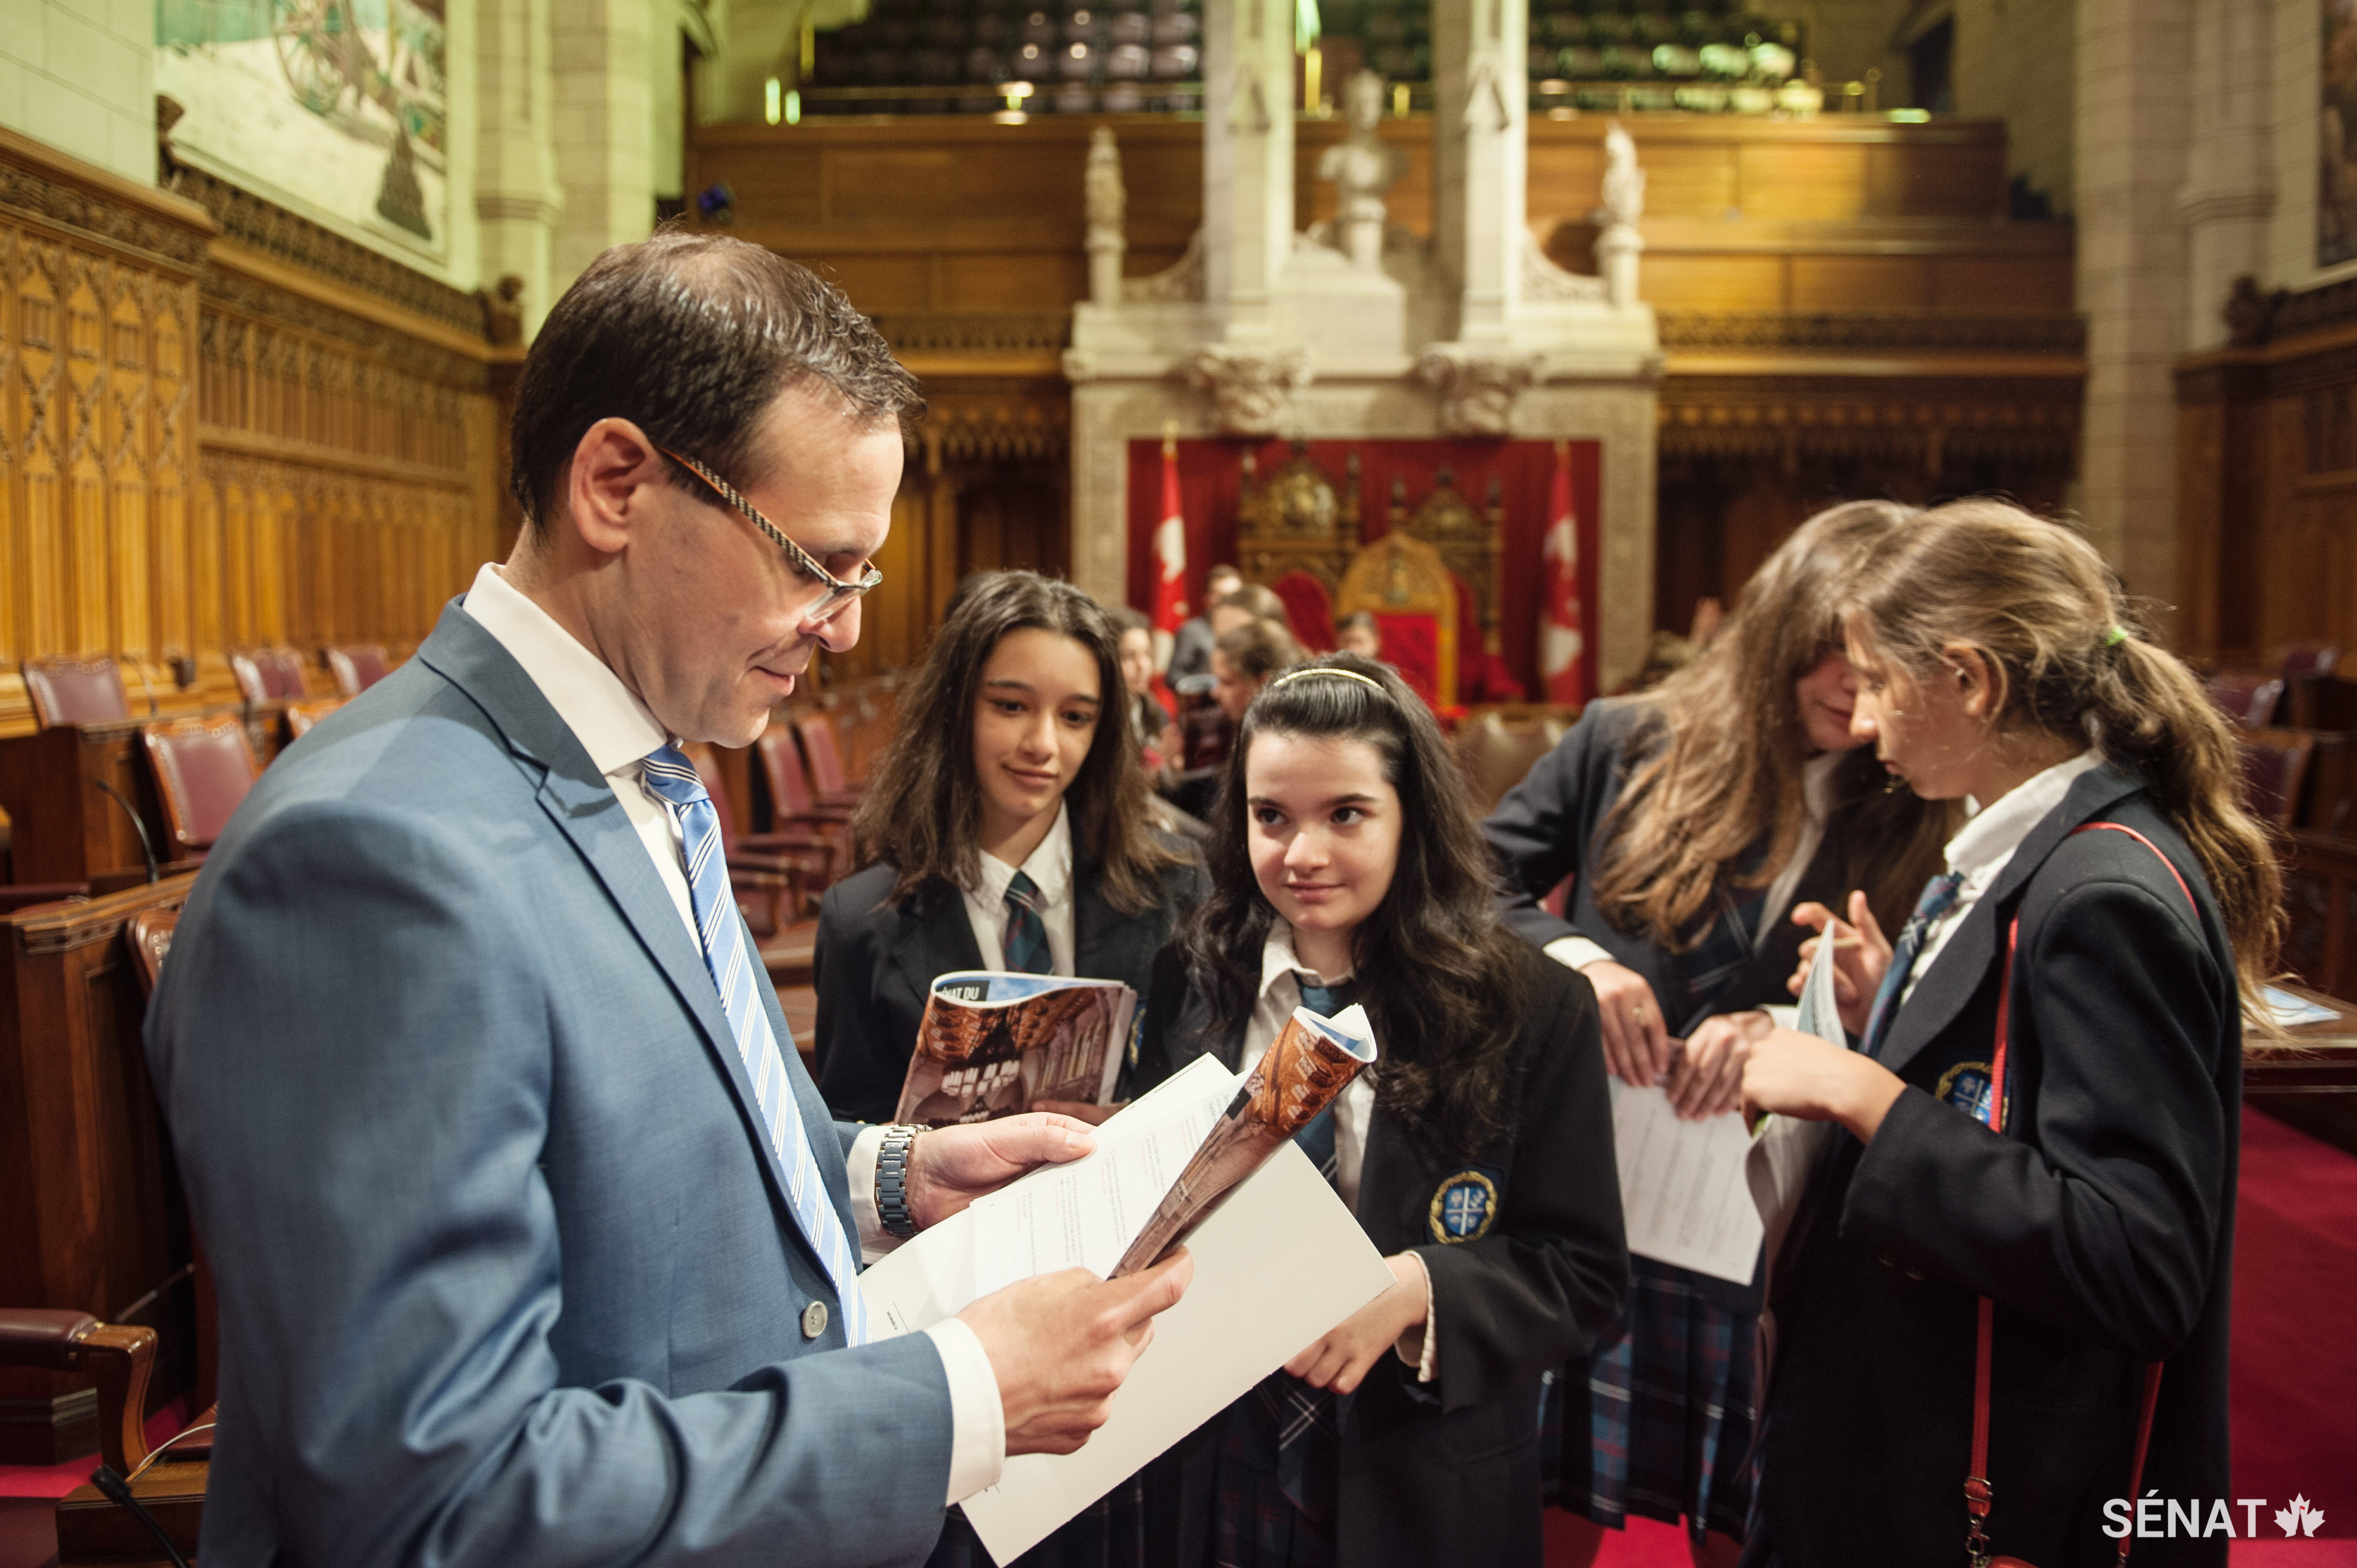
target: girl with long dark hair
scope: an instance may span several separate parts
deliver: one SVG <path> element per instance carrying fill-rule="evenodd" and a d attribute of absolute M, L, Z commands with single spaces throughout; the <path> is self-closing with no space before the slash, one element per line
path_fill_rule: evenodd
<path fill-rule="evenodd" d="M 851 822 L 863 869 L 828 890 L 823 900 L 814 957 L 818 1085 L 838 1115 L 879 1122 L 893 1117 L 930 987 L 942 972 L 1004 968 L 1125 982 L 1146 995 L 1154 956 L 1200 888 L 1200 869 L 1157 832 L 1120 667 L 1119 639 L 1102 607 L 1069 583 L 1013 570 L 976 576 L 962 591 L 900 703 L 897 733 Z"/>
<path fill-rule="evenodd" d="M 2071 530 L 1993 500 L 1936 508 L 1867 553 L 1844 599 L 1848 654 L 1861 680 L 1854 722 L 1895 779 L 1923 799 L 1978 801 L 1892 944 L 1877 918 L 1832 922 L 1853 1050 L 1756 1021 L 1742 1090 L 1753 1108 L 1836 1124 L 1774 1276 L 1780 1359 L 1768 1414 L 1752 1563 L 1806 1565 L 1953 1562 L 1999 1552 L 2052 1568 L 2123 1560 L 2147 1495 L 2198 1508 L 2230 1498 L 2227 1362 L 2244 1015 L 2276 955 L 2281 883 L 2266 834 L 2240 804 L 2236 744 L 2190 671 L 2143 633 L 2097 552 Z M 2204 1510 L 2201 1530 L 2136 1541 L 2137 1564 L 2224 1564 L 2231 1530 Z"/>
<path fill-rule="evenodd" d="M 1837 507 L 1806 520 L 1753 575 L 1711 649 L 1652 693 L 1595 703 L 1483 825 L 1506 873 L 1506 921 L 1596 987 L 1610 1068 L 1633 1087 L 1664 1081 L 1683 1114 L 1699 1118 L 1733 1112 L 1745 1045 L 1728 1015 L 1780 1001 L 1804 933 L 1786 914 L 1861 886 L 1888 918 L 1904 911 L 1950 830 L 1951 810 L 1887 791 L 1872 753 L 1848 733 L 1855 682 L 1842 651 L 1837 604 L 1849 574 L 1868 548 L 1909 526 L 1910 509 L 1871 500 Z M 1581 1562 L 1632 1513 L 1685 1525 L 1695 1561 L 1733 1561 L 1749 1508 L 1760 1278 L 1740 1283 L 1638 1257 L 1626 1314 L 1588 1360 L 1567 1367 L 1558 1383 L 1562 1434 L 1556 1500 L 1574 1513 Z M 1566 876 L 1577 879 L 1562 918 L 1540 903 Z"/>
<path fill-rule="evenodd" d="M 1182 1565 L 1539 1563 L 1542 1509 L 1536 1434 L 1543 1373 L 1587 1347 L 1617 1310 L 1627 1275 L 1607 1093 L 1592 992 L 1503 928 L 1461 773 L 1426 704 L 1383 664 L 1340 653 L 1297 665 L 1263 688 L 1243 714 L 1208 844 L 1212 890 L 1158 962 L 1134 1087 L 1146 1090 L 1203 1053 L 1242 1071 L 1257 1060 L 1297 1004 L 1329 1015 L 1359 1002 L 1377 1035 L 1378 1059 L 1300 1139 L 1391 1263 L 1395 1283 L 1148 1470 L 1146 1534 Z"/>

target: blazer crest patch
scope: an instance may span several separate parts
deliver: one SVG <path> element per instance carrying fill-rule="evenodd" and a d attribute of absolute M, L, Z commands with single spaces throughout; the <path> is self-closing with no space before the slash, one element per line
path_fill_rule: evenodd
<path fill-rule="evenodd" d="M 1990 1063 L 1976 1061 L 1957 1062 L 1945 1070 L 1937 1081 L 1935 1098 L 1962 1111 L 1986 1125 L 1991 1094 Z"/>
<path fill-rule="evenodd" d="M 1446 1178 L 1436 1191 L 1429 1207 L 1428 1231 L 1437 1243 L 1452 1244 L 1474 1241 L 1485 1235 L 1496 1219 L 1501 1201 L 1498 1186 L 1490 1176 L 1470 1167 Z"/>

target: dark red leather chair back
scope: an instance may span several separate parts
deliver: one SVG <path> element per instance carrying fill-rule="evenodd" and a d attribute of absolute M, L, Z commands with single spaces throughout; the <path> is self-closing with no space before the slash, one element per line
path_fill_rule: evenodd
<path fill-rule="evenodd" d="M 145 725 L 143 735 L 171 834 L 182 850 L 200 851 L 212 845 L 251 789 L 258 769 L 242 724 L 232 715 Z"/>
<path fill-rule="evenodd" d="M 22 672 L 38 725 L 44 728 L 63 725 L 102 724 L 129 718 L 127 701 L 118 667 L 111 659 L 82 660 L 60 656 L 26 660 Z"/>
<path fill-rule="evenodd" d="M 260 654 L 265 686 L 274 698 L 300 699 L 307 695 L 301 657 L 291 649 L 274 648 Z"/>
<path fill-rule="evenodd" d="M 791 737 L 775 724 L 765 730 L 755 745 L 771 792 L 772 802 L 780 818 L 809 813 L 813 798 L 798 752 Z"/>
<path fill-rule="evenodd" d="M 722 837 L 724 855 L 734 855 L 737 851 L 737 828 L 732 810 L 732 803 L 725 779 L 718 767 L 716 755 L 712 746 L 706 743 L 690 743 L 685 749 L 713 804 Z"/>
<path fill-rule="evenodd" d="M 228 662 L 242 700 L 250 703 L 259 703 L 274 696 L 262 667 L 253 654 L 233 650 L 228 657 Z"/>
<path fill-rule="evenodd" d="M 821 797 L 838 797 L 851 792 L 841 761 L 833 720 L 823 713 L 796 720 L 793 726 L 801 738 L 813 786 Z"/>
<path fill-rule="evenodd" d="M 358 695 L 383 678 L 390 671 L 386 653 L 382 645 L 352 645 L 328 650 L 328 660 L 343 695 L 349 698 Z"/>

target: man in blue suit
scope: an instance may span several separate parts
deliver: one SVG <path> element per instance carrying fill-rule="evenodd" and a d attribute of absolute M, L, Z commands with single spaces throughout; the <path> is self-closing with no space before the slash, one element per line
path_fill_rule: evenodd
<path fill-rule="evenodd" d="M 221 1414 L 200 1548 L 205 1563 L 919 1563 L 953 1501 L 996 1481 L 1006 1455 L 1078 1447 L 1186 1280 L 1186 1261 L 1110 1284 L 1076 1272 L 1013 1286 L 924 1334 L 870 1343 L 856 1276 L 860 1248 L 943 1217 L 1030 1166 L 1085 1151 L 1087 1128 L 1046 1115 L 922 1134 L 834 1124 L 811 1084 L 728 891 L 713 813 L 678 743 L 749 744 L 819 647 L 849 648 L 885 536 L 916 389 L 869 323 L 811 274 L 749 244 L 673 233 L 603 255 L 551 313 L 519 383 L 512 465 L 528 526 L 506 568 L 486 566 L 407 664 L 322 725 L 266 774 L 213 853 L 188 907 L 147 1026 L 147 1053 L 221 1296 Z"/>

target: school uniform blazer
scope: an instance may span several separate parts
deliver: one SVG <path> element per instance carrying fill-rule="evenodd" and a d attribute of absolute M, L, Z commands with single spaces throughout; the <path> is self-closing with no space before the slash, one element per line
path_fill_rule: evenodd
<path fill-rule="evenodd" d="M 1602 915 L 1595 901 L 1593 871 L 1605 847 L 1600 835 L 1629 775 L 1651 748 L 1652 703 L 1632 698 L 1591 703 L 1570 731 L 1500 803 L 1481 829 L 1503 871 L 1501 918 L 1538 948 L 1573 934 L 1595 941 L 1664 998 L 1683 993 L 1686 986 L 1671 982 L 1687 955 L 1671 952 L 1643 935 L 1622 931 Z M 1728 1013 L 1792 1001 L 1787 985 L 1807 930 L 1780 918 L 1746 963 L 1715 987 L 1709 1001 L 1710 1014 Z M 1794 891 L 1792 904 L 1813 899 L 1838 908 L 1845 895 L 1840 812 L 1837 807 Z M 1695 1273 L 1692 1284 L 1716 1308 L 1749 1316 L 1760 1311 L 1761 1287 Z M 1539 903 L 1566 876 L 1577 877 L 1564 919 L 1549 913 Z M 1682 1029 L 1688 1020 L 1673 1017 L 1668 1026 Z"/>
<path fill-rule="evenodd" d="M 823 897 L 813 957 L 819 1090 L 836 1115 L 863 1122 L 888 1122 L 896 1112 L 930 989 L 938 976 L 983 964 L 961 893 L 947 886 L 928 888 L 903 905 L 887 901 L 899 874 L 878 863 L 830 887 Z M 1139 993 L 1141 1008 L 1150 997 L 1155 954 L 1168 940 L 1176 918 L 1202 897 L 1202 868 L 1192 857 L 1165 869 L 1157 903 L 1138 914 L 1121 910 L 1106 900 L 1100 871 L 1074 835 L 1074 968 L 1079 977 L 1124 982 Z"/>
<path fill-rule="evenodd" d="M 1577 973 L 1532 955 L 1505 1099 L 1513 1124 L 1469 1159 L 1451 1151 L 1436 1133 L 1377 1110 L 1370 1127 L 1356 1208 L 1360 1224 L 1384 1256 L 1414 1249 L 1430 1273 L 1437 1332 L 1435 1381 L 1419 1384 L 1415 1369 L 1387 1350 L 1342 1408 L 1337 1550 L 1341 1568 L 1426 1568 L 1437 1563 L 1537 1565 L 1543 1558 L 1537 1418 L 1541 1374 L 1587 1351 L 1620 1314 L 1629 1273 L 1595 993 Z M 1143 1092 L 1206 1052 L 1233 1069 L 1241 1064 L 1242 1027 L 1217 1036 L 1175 946 L 1157 961 L 1156 998 L 1142 1034 L 1135 1086 Z M 1184 1535 L 1208 1527 L 1216 1422 L 1189 1437 L 1148 1479 L 1149 1522 L 1157 1502 L 1178 1511 L 1177 1563 L 1209 1563 L 1208 1546 Z M 1487 1182 L 1494 1192 L 1487 1221 L 1468 1239 L 1449 1240 L 1437 1219 L 1444 1192 Z"/>
<path fill-rule="evenodd" d="M 2229 1498 L 2228 1315 L 2239 1134 L 2242 1029 L 2232 951 L 2199 863 L 2129 770 L 2107 764 L 2082 775 L 1965 918 L 1896 1016 L 1880 1059 L 1909 1084 L 1867 1146 L 1840 1132 L 1792 1263 L 1778 1267 L 1773 1299 L 1781 1348 L 1770 1394 L 1760 1510 L 1767 1539 L 1792 1566 L 1964 1563 L 1963 1482 L 1969 1464 L 1976 1296 L 1996 1302 L 1989 1464 L 1992 1548 L 2048 1568 L 2111 1563 L 2117 1542 L 2104 1534 L 2105 1500 L 2127 1497 L 2143 1365 L 2167 1361 L 2142 1487 L 2178 1500 Z M 2019 918 L 2010 999 L 2011 1106 L 2002 1136 L 1959 1110 L 1990 1061 L 2008 929 Z M 2224 1537 L 2139 1539 L 2133 1560 L 2143 1566 L 2225 1563 Z M 2130 826 L 2158 845 L 2190 889 L 2199 913 L 2153 852 L 2120 832 L 2072 832 L 2093 820 Z"/>
<path fill-rule="evenodd" d="M 877 1563 L 921 1562 L 942 1528 L 953 1422 L 940 1355 L 922 1335 L 845 1350 L 840 1301 L 793 1213 L 705 962 L 610 786 L 516 660 L 454 601 L 415 657 L 298 742 L 258 780 L 198 877 L 145 1027 L 148 1063 L 220 1294 L 221 1413 L 200 1541 L 206 1568 L 271 1564 Z M 826 1195 L 847 1230 L 846 1132 L 829 1119 L 766 987 L 760 988 Z"/>

